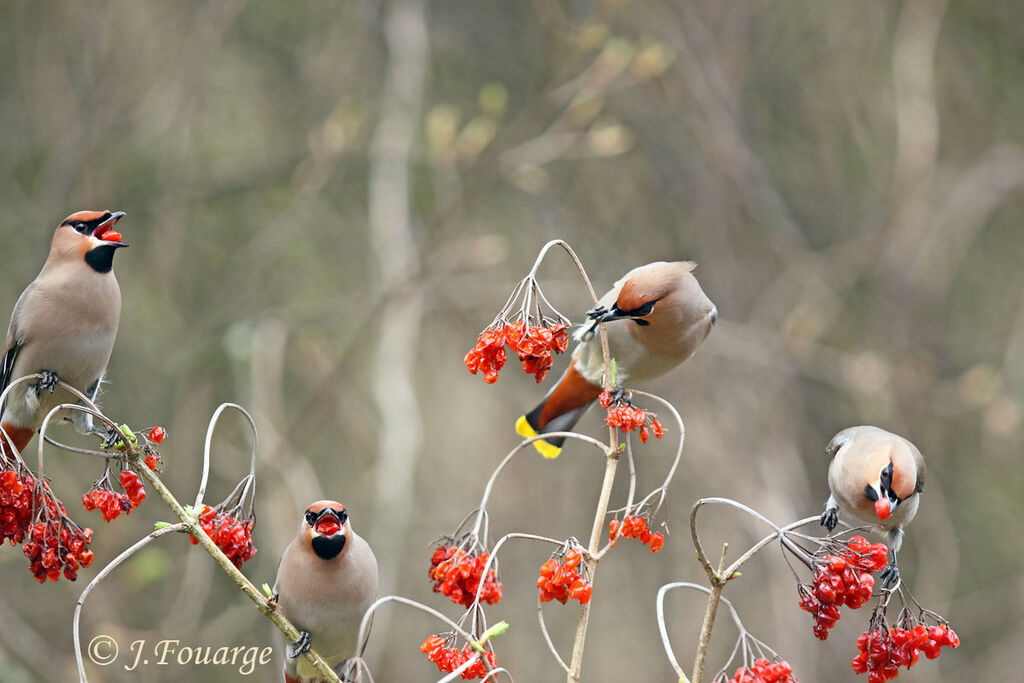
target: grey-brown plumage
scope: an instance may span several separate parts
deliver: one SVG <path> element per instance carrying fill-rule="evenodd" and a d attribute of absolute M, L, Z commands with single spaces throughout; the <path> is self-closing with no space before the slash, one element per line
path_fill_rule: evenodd
<path fill-rule="evenodd" d="M 902 546 L 905 528 L 916 516 L 925 480 L 925 463 L 922 455 L 915 445 L 905 438 L 874 426 L 857 426 L 843 430 L 834 436 L 826 448 L 827 454 L 833 457 L 828 474 L 830 495 L 820 522 L 831 531 L 837 525 L 839 509 L 861 521 L 877 526 L 884 533 L 892 555 L 892 562 L 883 575 L 890 583 L 898 577 L 894 556 Z"/>
<path fill-rule="evenodd" d="M 691 356 L 705 340 L 717 319 L 717 309 L 704 292 L 693 274 L 696 264 L 692 262 L 654 262 L 633 269 L 620 279 L 599 301 L 599 306 L 587 313 L 589 319 L 576 333 L 578 344 L 566 371 L 540 404 L 517 420 L 516 431 L 526 439 L 549 432 L 570 430 L 602 391 L 601 382 L 605 367 L 601 342 L 596 332 L 599 323 L 605 323 L 610 355 L 616 362 L 618 386 L 628 386 L 654 379 L 670 371 Z M 546 457 L 557 457 L 565 437 L 552 437 L 534 442 L 534 446 Z"/>
<path fill-rule="evenodd" d="M 346 508 L 336 501 L 322 500 L 312 504 L 305 512 L 296 537 L 285 550 L 279 566 L 274 590 L 280 608 L 305 636 L 299 641 L 289 645 L 284 668 L 285 680 L 291 683 L 317 680 L 316 672 L 300 654 L 311 645 L 337 671 L 355 651 L 361 619 L 376 597 L 378 584 L 378 572 L 376 559 L 368 544 L 353 531 Z"/>
<path fill-rule="evenodd" d="M 40 373 L 48 375 L 46 380 L 17 387 L 8 396 L 3 407 L 0 422 L 21 451 L 53 407 L 71 399 L 52 390 L 56 377 L 94 398 L 111 355 L 120 317 L 121 292 L 112 268 L 113 254 L 119 248 L 127 246 L 111 228 L 125 214 L 121 212 L 85 211 L 73 214 L 63 221 L 54 233 L 48 257 L 37 278 L 24 290 L 14 309 L 7 334 L 3 359 L 0 363 L 0 390 L 22 376 Z M 91 418 L 76 412 L 75 422 L 80 431 L 91 429 Z"/>

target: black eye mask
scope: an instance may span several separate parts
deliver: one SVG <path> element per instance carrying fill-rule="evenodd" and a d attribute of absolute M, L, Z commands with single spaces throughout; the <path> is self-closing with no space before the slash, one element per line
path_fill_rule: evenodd
<path fill-rule="evenodd" d="M 307 524 L 312 527 L 315 526 L 316 522 L 324 515 L 329 512 L 334 514 L 339 519 L 339 524 L 343 526 L 348 520 L 348 514 L 347 510 L 337 510 L 330 508 L 325 508 L 318 512 L 311 510 L 307 510 L 304 517 Z"/>

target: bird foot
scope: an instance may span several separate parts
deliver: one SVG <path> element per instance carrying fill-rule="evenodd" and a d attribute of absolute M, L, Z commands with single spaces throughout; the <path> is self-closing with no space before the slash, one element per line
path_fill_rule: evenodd
<path fill-rule="evenodd" d="M 105 424 L 94 425 L 89 428 L 89 434 L 97 436 L 101 438 L 106 442 L 109 442 L 116 433 Z"/>
<path fill-rule="evenodd" d="M 890 586 L 899 582 L 900 576 L 898 568 L 894 562 L 885 567 L 880 576 L 881 581 L 884 588 L 889 588 Z"/>
<path fill-rule="evenodd" d="M 94 428 L 94 433 L 104 438 L 103 447 L 105 449 L 110 449 L 119 447 L 123 445 L 122 439 L 123 435 L 119 431 L 111 429 L 106 425 L 100 425 Z"/>
<path fill-rule="evenodd" d="M 310 650 L 311 646 L 311 638 L 309 632 L 305 631 L 301 631 L 298 639 L 288 644 L 286 651 L 288 657 L 293 659 Z"/>
<path fill-rule="evenodd" d="M 586 312 L 586 317 L 595 320 L 599 320 L 610 311 L 603 305 L 599 305 L 591 309 Z"/>
<path fill-rule="evenodd" d="M 835 508 L 825 509 L 820 518 L 820 524 L 826 528 L 831 533 L 838 524 L 838 514 Z"/>
<path fill-rule="evenodd" d="M 619 386 L 609 392 L 610 397 L 609 406 L 618 404 L 633 405 L 627 396 L 627 390 L 620 386 Z"/>
<path fill-rule="evenodd" d="M 349 669 L 348 664 L 350 660 L 346 660 L 333 669 L 343 683 L 353 683 L 354 678 L 350 677 L 348 669 Z"/>
<path fill-rule="evenodd" d="M 60 381 L 57 374 L 48 370 L 42 370 L 40 373 L 42 376 L 36 385 L 37 394 L 41 394 L 44 390 L 52 394 Z"/>

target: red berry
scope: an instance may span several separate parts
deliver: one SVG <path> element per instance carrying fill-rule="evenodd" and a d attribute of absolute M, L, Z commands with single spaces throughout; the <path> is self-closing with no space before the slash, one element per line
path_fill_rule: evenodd
<path fill-rule="evenodd" d="M 166 436 L 166 432 L 162 426 L 156 426 L 150 430 L 148 437 L 151 442 L 158 444 L 162 443 Z"/>

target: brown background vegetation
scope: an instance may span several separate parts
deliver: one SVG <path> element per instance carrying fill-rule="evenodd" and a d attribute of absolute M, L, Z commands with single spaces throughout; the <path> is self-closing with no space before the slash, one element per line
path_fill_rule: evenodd
<path fill-rule="evenodd" d="M 344 500 L 385 568 L 383 592 L 410 596 L 457 614 L 425 581 L 429 543 L 474 507 L 492 466 L 517 442 L 511 423 L 546 390 L 512 369 L 492 388 L 466 373 L 461 356 L 548 239 L 562 237 L 576 247 L 600 290 L 634 265 L 665 258 L 690 259 L 722 318 L 704 346 L 685 366 L 648 387 L 676 404 L 688 425 L 684 464 L 670 492 L 670 537 L 658 556 L 626 544 L 600 566 L 584 680 L 674 681 L 657 638 L 653 597 L 661 583 L 702 579 L 685 531 L 687 508 L 700 495 L 733 496 L 782 523 L 818 512 L 826 496 L 824 444 L 838 429 L 866 421 L 909 436 L 929 458 L 928 490 L 902 556 L 903 575 L 921 601 L 952 619 L 964 646 L 901 676 L 908 681 L 1008 680 L 1018 672 L 1024 613 L 1021 446 L 1024 439 L 1024 202 L 1024 12 L 1013 1 L 584 3 L 578 2 L 225 2 L 5 3 L 0 12 L 0 198 L 0 310 L 6 313 L 42 263 L 53 226 L 73 209 L 126 209 L 123 231 L 132 247 L 116 258 L 125 307 L 103 403 L 110 414 L 135 426 L 164 424 L 168 484 L 185 499 L 197 484 L 206 420 L 222 400 L 252 408 L 262 429 L 255 557 L 244 569 L 255 582 L 272 581 L 279 555 L 307 503 L 324 495 Z M 168 538 L 131 561 L 94 594 L 84 614 L 83 634 L 213 644 L 270 644 L 273 630 L 185 538 Z M 71 613 L 82 583 L 39 586 L 17 548 L 0 551 L 0 681 L 72 679 Z M 764 552 L 727 591 L 751 629 L 793 663 L 802 681 L 854 681 L 848 665 L 867 615 L 845 615 L 825 645 L 813 639 L 786 566 L 775 549 Z M 557 462 L 523 460 L 510 467 L 492 507 L 494 529 L 586 536 L 603 468 L 574 445 Z M 521 682 L 561 680 L 535 626 L 533 580 L 547 550 L 512 544 L 501 558 L 506 597 L 490 614 L 513 624 L 497 650 Z M 156 499 L 108 526 L 74 502 L 97 473 L 97 463 L 58 455 L 47 468 L 76 517 L 96 527 L 98 566 L 169 515 Z M 369 653 L 379 682 L 434 680 L 417 644 L 438 627 L 422 616 L 379 618 Z M 241 427 L 227 423 L 218 442 L 212 496 L 226 494 L 244 471 L 247 443 Z M 589 304 L 566 261 L 555 257 L 541 271 L 547 296 L 577 321 Z M 690 661 L 704 601 L 675 594 L 669 601 L 670 630 L 681 660 Z M 94 681 L 227 680 L 229 671 L 150 667 L 133 674 L 92 667 Z M 639 449 L 640 487 L 656 486 L 672 453 L 668 442 Z M 708 533 L 739 548 L 763 530 L 720 513 Z M 550 609 L 555 642 L 567 653 L 576 610 Z M 717 669 L 731 646 L 731 625 L 721 619 L 710 662 Z M 581 429 L 601 435 L 596 411 Z M 253 677 L 275 681 L 277 663 Z"/>

